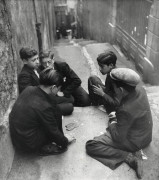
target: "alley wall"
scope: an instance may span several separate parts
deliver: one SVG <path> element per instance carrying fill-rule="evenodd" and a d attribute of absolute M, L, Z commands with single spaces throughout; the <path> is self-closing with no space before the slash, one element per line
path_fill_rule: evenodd
<path fill-rule="evenodd" d="M 0 0 L 0 163 L 0 179 L 5 180 L 11 168 L 14 157 L 14 149 L 12 145 L 9 130 L 9 114 L 13 104 L 16 99 L 18 95 L 17 86 L 17 76 L 21 69 L 23 64 L 19 56 L 19 51 L 23 46 L 27 46 L 32 47 L 38 50 L 39 48 L 37 34 L 35 24 L 37 23 L 41 23 L 41 33 L 43 45 L 42 48 L 44 49 L 48 49 L 52 47 L 54 43 L 55 35 L 55 25 L 54 4 L 54 0 Z"/>
<path fill-rule="evenodd" d="M 35 25 L 37 22 L 41 22 L 41 30 L 43 46 L 44 49 L 48 49 L 53 45 L 55 36 L 55 24 L 54 5 L 53 0 L 46 0 L 48 1 L 42 0 L 0 0 L 0 14 L 1 18 L 0 23 L 0 55 L 1 59 L 0 64 L 0 83 L 1 81 L 0 88 L 0 122 L 2 122 L 4 113 L 6 112 L 9 106 L 11 99 L 17 95 L 17 86 L 16 88 L 17 75 L 20 71 L 22 66 L 22 61 L 20 60 L 19 53 L 20 48 L 24 46 L 31 46 L 38 50 L 38 42 Z"/>
<path fill-rule="evenodd" d="M 89 0 L 78 1 L 78 7 L 80 10 L 78 11 L 79 21 L 81 20 L 82 22 L 81 26 L 83 27 L 83 37 L 87 39 L 94 39 L 101 42 L 106 42 L 104 41 L 110 42 L 112 39 L 112 28 L 110 24 L 113 20 L 113 1 L 109 0 L 106 1 L 102 0 L 97 0 L 99 1 L 93 0 L 89 1 Z"/>
<path fill-rule="evenodd" d="M 159 40 L 158 31 L 159 25 L 158 21 L 159 15 L 159 0 L 140 0 L 136 1 L 132 0 L 94 0 L 78 0 L 77 12 L 78 26 L 78 33 L 81 33 L 83 38 L 87 39 L 96 40 L 100 42 L 107 42 L 118 46 L 123 53 L 124 53 L 128 60 L 132 61 L 135 65 L 144 82 L 153 85 L 159 85 L 159 48 Z"/>

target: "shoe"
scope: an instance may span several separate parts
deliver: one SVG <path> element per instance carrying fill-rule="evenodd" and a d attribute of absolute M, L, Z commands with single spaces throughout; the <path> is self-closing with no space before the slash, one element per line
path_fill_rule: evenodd
<path fill-rule="evenodd" d="M 139 179 L 142 179 L 143 173 L 143 162 L 141 158 L 138 158 L 131 153 L 129 153 L 126 159 L 126 163 L 133 169 L 135 170 L 136 174 Z"/>
<path fill-rule="evenodd" d="M 67 151 L 67 146 L 66 148 L 62 148 L 58 146 L 55 144 L 50 144 L 43 146 L 40 150 L 38 154 L 41 156 L 56 155 L 60 154 L 66 151 Z"/>

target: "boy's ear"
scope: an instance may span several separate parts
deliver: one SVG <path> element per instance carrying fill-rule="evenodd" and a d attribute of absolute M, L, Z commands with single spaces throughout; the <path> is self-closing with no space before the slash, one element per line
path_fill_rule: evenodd
<path fill-rule="evenodd" d="M 23 63 L 26 64 L 28 63 L 28 59 L 22 59 Z"/>
<path fill-rule="evenodd" d="M 111 67 L 114 68 L 114 65 L 112 63 L 108 65 Z"/>
<path fill-rule="evenodd" d="M 55 85 L 50 86 L 53 88 L 57 88 L 57 86 Z"/>

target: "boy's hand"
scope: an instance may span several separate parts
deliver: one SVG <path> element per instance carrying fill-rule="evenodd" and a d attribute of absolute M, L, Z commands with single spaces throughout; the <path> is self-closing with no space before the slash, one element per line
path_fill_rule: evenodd
<path fill-rule="evenodd" d="M 75 137 L 73 137 L 68 134 L 64 135 L 66 136 L 68 140 L 68 144 L 70 144 L 76 141 Z"/>
<path fill-rule="evenodd" d="M 60 97 L 63 97 L 64 96 L 63 92 L 59 91 L 58 91 L 57 95 Z"/>
<path fill-rule="evenodd" d="M 101 86 L 99 84 L 98 86 L 92 85 L 93 87 L 93 92 L 98 95 L 101 96 L 103 96 L 105 94 Z"/>
<path fill-rule="evenodd" d="M 114 111 L 112 112 L 108 115 L 109 119 L 117 118 L 116 117 L 116 112 Z"/>

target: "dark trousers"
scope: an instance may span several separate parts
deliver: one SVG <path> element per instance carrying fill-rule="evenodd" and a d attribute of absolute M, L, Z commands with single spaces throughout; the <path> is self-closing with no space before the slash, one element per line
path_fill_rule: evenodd
<path fill-rule="evenodd" d="M 74 106 L 79 107 L 83 107 L 88 106 L 90 105 L 90 101 L 88 93 L 80 86 L 77 88 L 76 88 L 70 97 L 66 97 L 54 96 L 53 98 L 56 100 L 57 106 L 61 111 L 62 115 L 69 115 L 73 112 L 74 108 Z"/>
<path fill-rule="evenodd" d="M 65 97 L 56 96 L 53 98 L 55 98 L 57 105 L 57 106 L 60 110 L 62 115 L 68 115 L 72 114 L 72 113 L 74 109 L 73 105 L 74 101 L 74 99 L 71 95 L 69 98 Z"/>
<path fill-rule="evenodd" d="M 88 82 L 88 87 L 89 95 L 92 105 L 96 106 L 100 105 L 104 105 L 105 109 L 106 109 L 107 113 L 109 113 L 113 111 L 115 111 L 115 107 L 107 102 L 106 101 L 104 98 L 98 95 L 93 92 L 93 87 L 92 85 L 98 86 L 100 85 L 105 93 L 105 91 L 106 87 L 105 86 L 102 82 L 101 79 L 94 75 L 94 76 L 89 77 Z"/>
<path fill-rule="evenodd" d="M 79 107 L 83 107 L 90 106 L 91 103 L 90 102 L 89 94 L 80 86 L 77 88 L 76 88 L 72 94 L 72 95 L 74 98 L 74 106 Z"/>
<path fill-rule="evenodd" d="M 92 140 L 87 141 L 86 146 L 86 150 L 88 155 L 102 163 L 112 169 L 112 170 L 116 168 L 122 163 L 123 163 L 127 156 L 129 152 L 124 148 L 120 146 L 120 145 L 113 142 L 110 134 L 108 133 L 106 133 L 100 136 L 96 137 Z"/>
<path fill-rule="evenodd" d="M 103 105 L 104 101 L 103 103 L 103 98 L 101 96 L 97 95 L 93 92 L 93 88 L 92 85 L 99 86 L 99 84 L 102 88 L 104 92 L 105 88 L 105 87 L 101 80 L 101 79 L 94 75 L 94 76 L 89 77 L 88 82 L 88 86 L 89 96 L 91 100 L 92 104 L 93 105 L 97 106 L 98 105 Z"/>

